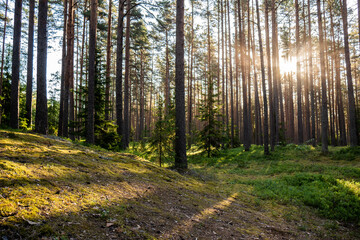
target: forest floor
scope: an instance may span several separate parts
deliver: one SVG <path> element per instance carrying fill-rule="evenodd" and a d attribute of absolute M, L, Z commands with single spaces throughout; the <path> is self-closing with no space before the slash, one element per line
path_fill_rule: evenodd
<path fill-rule="evenodd" d="M 0 130 L 0 236 L 2 240 L 13 239 L 275 239 L 360 239 L 360 151 L 346 148 L 333 148 L 328 156 L 321 155 L 319 150 L 306 146 L 294 146 L 280 147 L 269 157 L 263 156 L 261 148 L 254 146 L 249 153 L 241 148 L 224 151 L 219 156 L 207 159 L 194 151 L 189 153 L 190 170 L 181 174 L 168 169 L 161 168 L 152 163 L 132 154 L 126 153 L 116 153 L 93 147 L 88 147 L 57 138 L 19 132 Z"/>

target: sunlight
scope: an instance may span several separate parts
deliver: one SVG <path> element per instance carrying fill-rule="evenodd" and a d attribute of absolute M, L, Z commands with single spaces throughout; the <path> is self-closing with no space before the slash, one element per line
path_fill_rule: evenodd
<path fill-rule="evenodd" d="M 214 215 L 220 211 L 222 211 L 229 207 L 236 199 L 238 197 L 238 193 L 235 193 L 230 196 L 222 201 L 210 207 L 203 210 L 199 213 L 195 215 L 191 216 L 187 216 L 189 220 L 185 220 L 178 224 L 178 227 L 175 227 L 172 231 L 168 233 L 164 233 L 161 237 L 162 238 L 168 238 L 173 235 L 180 232 L 186 232 L 193 227 L 196 223 L 200 223 L 208 218 L 209 218 Z"/>
<path fill-rule="evenodd" d="M 284 58 L 280 58 L 280 63 L 279 61 L 280 67 L 279 65 L 281 74 L 290 73 L 295 73 L 296 71 L 296 61 L 295 61 L 292 59 L 289 60 Z"/>

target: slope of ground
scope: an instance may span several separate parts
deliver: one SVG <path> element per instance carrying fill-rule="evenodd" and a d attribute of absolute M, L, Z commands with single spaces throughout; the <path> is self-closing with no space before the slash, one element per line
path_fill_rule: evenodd
<path fill-rule="evenodd" d="M 253 186 L 241 178 L 240 172 L 230 172 L 224 168 L 197 163 L 189 172 L 182 175 L 176 172 L 162 168 L 131 154 L 115 153 L 74 144 L 60 139 L 25 133 L 0 130 L 0 238 L 5 239 L 337 239 L 354 239 L 360 236 L 356 225 L 346 224 L 320 217 L 306 206 L 283 205 L 271 198 L 263 199 L 252 192 Z"/>

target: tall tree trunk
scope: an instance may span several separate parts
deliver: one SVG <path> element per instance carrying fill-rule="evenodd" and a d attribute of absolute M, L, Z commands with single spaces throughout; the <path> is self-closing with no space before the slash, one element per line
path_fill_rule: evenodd
<path fill-rule="evenodd" d="M 123 114 L 122 91 L 122 82 L 123 60 L 123 28 L 124 8 L 125 0 L 120 0 L 119 3 L 118 17 L 117 36 L 117 47 L 116 70 L 116 116 L 118 128 L 117 127 L 117 132 L 118 134 L 121 138 L 121 147 L 125 147 L 124 130 Z"/>
<path fill-rule="evenodd" d="M 238 23 L 238 18 L 237 14 L 238 10 L 237 11 L 238 6 L 238 2 L 234 0 L 234 8 L 235 28 L 235 74 L 236 84 L 235 88 L 236 90 L 235 97 L 236 101 L 235 112 L 235 118 L 236 132 L 238 140 L 242 139 L 241 138 L 240 130 L 241 128 L 240 120 L 239 95 L 239 90 L 240 86 L 239 79 L 239 70 L 240 72 L 239 65 L 239 42 Z"/>
<path fill-rule="evenodd" d="M 266 92 L 265 73 L 265 69 L 264 58 L 262 42 L 261 30 L 260 23 L 260 17 L 258 0 L 256 0 L 256 4 L 257 22 L 257 26 L 259 42 L 260 53 L 261 69 L 262 84 L 263 92 L 264 115 L 264 135 L 263 133 L 264 141 L 264 151 L 265 155 L 269 155 L 269 146 L 268 125 L 268 115 L 267 96 Z"/>
<path fill-rule="evenodd" d="M 299 13 L 299 5 L 298 0 L 295 0 L 296 23 L 296 60 L 297 58 L 296 67 L 297 88 L 297 106 L 298 114 L 297 112 L 298 126 L 298 143 L 301 144 L 303 143 L 303 137 L 302 106 L 302 88 L 301 83 L 302 85 L 301 72 L 301 67 L 300 50 L 301 46 L 300 39 L 300 34 Z"/>
<path fill-rule="evenodd" d="M 343 23 L 344 39 L 346 70 L 347 81 L 348 89 L 349 119 L 350 144 L 350 146 L 354 147 L 354 146 L 358 145 L 357 133 L 356 120 L 356 114 L 355 103 L 353 85 L 351 67 L 350 57 L 348 37 L 348 31 L 347 10 L 347 0 L 343 0 L 342 3 L 342 15 Z"/>
<path fill-rule="evenodd" d="M 82 42 L 81 48 L 80 65 L 80 70 L 79 89 L 79 106 L 78 104 L 79 112 L 83 111 L 82 110 L 83 98 L 82 92 L 83 82 L 83 78 L 84 70 L 83 72 L 84 64 L 84 54 L 85 44 L 86 40 L 87 32 L 86 16 L 84 15 L 83 19 Z M 81 131 L 82 121 L 82 117 L 79 117 L 79 127 L 78 131 Z M 84 5 L 84 10 L 87 10 L 87 0 L 85 0 Z"/>
<path fill-rule="evenodd" d="M 70 138 L 74 141 L 74 129 L 73 125 L 74 117 L 74 93 L 73 89 L 74 83 L 74 28 L 74 4 L 73 0 L 69 0 L 69 8 L 67 30 L 67 53 L 66 58 L 65 81 L 65 86 L 64 109 L 64 119 L 63 132 L 65 137 L 69 137 L 69 120 L 71 124 L 70 131 Z"/>
<path fill-rule="evenodd" d="M 175 146 L 175 167 L 179 169 L 187 169 L 186 143 L 186 138 L 185 133 L 186 129 L 185 124 L 185 107 L 184 84 L 184 0 L 177 0 L 176 21 L 176 64 L 175 68 L 176 73 L 175 78 L 175 125 L 176 129 Z"/>
<path fill-rule="evenodd" d="M 106 64 L 106 78 L 105 97 L 105 120 L 109 121 L 110 119 L 110 88 L 111 80 L 110 76 L 111 66 L 111 53 L 112 25 L 112 0 L 109 0 L 109 5 L 108 22 L 107 41 L 107 45 Z"/>
<path fill-rule="evenodd" d="M 272 70 L 270 42 L 269 23 L 269 8 L 270 0 L 264 0 L 265 6 L 265 23 L 266 41 L 266 45 L 267 65 L 268 80 L 269 90 L 269 103 L 270 131 L 270 140 L 271 150 L 274 151 L 275 147 L 276 138 L 275 129 L 275 119 L 274 104 L 273 97 L 272 76 Z"/>
<path fill-rule="evenodd" d="M 316 124 L 315 119 L 315 101 L 314 85 L 313 72 L 312 53 L 312 35 L 311 31 L 312 31 L 311 27 L 310 0 L 308 0 L 308 31 L 309 35 L 308 39 L 309 49 L 309 80 L 310 84 L 309 85 L 310 89 L 311 107 L 311 134 L 312 144 L 315 148 L 316 144 L 316 134 L 315 128 Z"/>
<path fill-rule="evenodd" d="M 327 154 L 328 150 L 328 123 L 327 102 L 327 95 L 326 84 L 325 67 L 324 50 L 323 29 L 322 16 L 321 9 L 320 0 L 317 0 L 317 7 L 318 23 L 319 33 L 320 57 L 321 79 L 322 97 L 321 118 L 321 125 L 322 147 L 322 152 Z"/>
<path fill-rule="evenodd" d="M 279 140 L 279 88 L 280 82 L 279 59 L 278 38 L 278 32 L 277 27 L 278 29 L 277 18 L 277 13 L 276 0 L 272 0 L 271 10 L 272 12 L 271 21 L 272 19 L 272 47 L 273 53 L 272 57 L 273 75 L 273 100 L 275 123 L 275 137 L 275 141 L 278 142 Z"/>
<path fill-rule="evenodd" d="M 165 85 L 165 113 L 168 114 L 169 114 L 170 100 L 170 65 L 169 54 L 168 31 L 166 28 L 165 33 L 166 51 L 166 68 Z"/>
<path fill-rule="evenodd" d="M 38 17 L 38 31 L 37 64 L 37 95 L 36 106 L 35 127 L 35 131 L 42 134 L 47 134 L 48 128 L 48 122 L 47 99 L 47 82 L 46 78 L 47 64 L 47 32 L 48 0 L 39 0 Z"/>
<path fill-rule="evenodd" d="M 222 63 L 222 112 L 223 124 L 225 121 L 225 82 L 225 56 L 224 41 L 225 43 L 224 36 L 224 13 L 223 4 L 223 0 L 220 1 L 221 11 L 221 32 L 222 42 L 221 40 L 222 48 L 222 59 L 221 57 Z M 225 127 L 225 124 L 224 125 Z M 225 132 L 225 129 L 224 130 Z"/>
<path fill-rule="evenodd" d="M 335 38 L 334 29 L 334 25 L 332 11 L 330 11 L 331 31 L 333 46 L 333 54 L 335 69 L 335 80 L 336 98 L 336 102 L 338 117 L 338 122 L 340 135 L 340 139 L 339 143 L 342 147 L 343 146 L 347 145 L 346 132 L 345 123 L 345 119 L 343 101 L 342 93 L 341 88 L 340 64 L 339 48 L 336 43 Z"/>
<path fill-rule="evenodd" d="M 96 43 L 97 21 L 97 12 L 98 0 L 91 0 L 90 15 L 90 20 L 89 43 L 89 69 L 88 92 L 88 103 L 87 130 L 86 141 L 91 144 L 95 144 L 95 137 L 94 133 L 95 123 L 95 85 L 96 73 L 95 69 L 96 53 Z"/>
<path fill-rule="evenodd" d="M 250 0 L 248 0 L 247 3 L 247 9 L 246 7 L 247 15 L 247 27 L 248 39 L 247 46 L 248 44 L 247 52 L 247 56 L 248 60 L 246 63 L 246 71 L 248 78 L 247 77 L 248 97 L 248 106 L 247 104 L 248 112 L 248 127 L 250 132 L 248 136 L 249 138 L 249 142 L 252 143 L 253 135 L 252 113 L 251 106 L 252 108 L 251 99 L 251 50 L 251 36 L 250 17 Z M 243 18 L 245 15 L 245 13 L 243 13 Z M 244 24 L 244 28 L 245 30 L 245 26 Z M 246 8 L 242 9 L 245 10 L 245 9 Z"/>
<path fill-rule="evenodd" d="M 224 31 L 225 37 L 224 41 L 225 43 L 225 80 L 224 78 L 225 83 L 225 87 L 223 91 L 225 92 L 225 114 L 226 112 L 225 119 L 225 130 L 228 137 L 229 131 L 228 133 L 229 127 L 229 106 L 228 83 L 228 75 L 229 71 L 228 64 L 228 37 L 230 40 L 230 36 L 228 35 L 228 31 L 227 24 L 228 26 L 227 18 L 228 20 L 227 14 L 228 10 L 227 9 L 227 0 L 225 0 L 224 3 L 224 21 L 225 33 Z"/>
<path fill-rule="evenodd" d="M 310 123 L 310 112 L 309 91 L 309 81 L 308 72 L 307 56 L 308 52 L 307 51 L 303 51 L 303 55 L 305 68 L 304 85 L 304 96 L 305 100 L 304 111 L 305 132 L 304 135 L 305 136 L 304 140 L 307 141 L 309 140 L 311 135 L 310 130 L 311 130 Z M 302 5 L 303 3 L 302 11 L 303 29 L 304 27 L 303 36 L 303 46 L 306 46 L 307 42 L 307 35 L 305 11 L 305 0 L 303 0 Z"/>
<path fill-rule="evenodd" d="M 295 129 L 294 112 L 294 100 L 293 95 L 294 95 L 293 91 L 294 87 L 293 74 L 291 71 L 289 74 L 288 72 L 289 82 L 289 93 L 288 91 L 289 99 L 289 114 L 290 118 L 289 120 L 290 132 L 291 140 L 294 141 L 295 139 Z"/>
<path fill-rule="evenodd" d="M 255 114 L 255 142 L 258 146 L 262 144 L 262 133 L 261 114 L 259 97 L 259 93 L 257 75 L 257 67 L 256 63 L 255 38 L 255 23 L 254 16 L 255 14 L 253 12 L 252 17 L 252 23 L 253 35 L 251 43 L 252 53 L 253 59 L 252 57 L 252 62 L 254 70 L 254 85 L 255 97 L 254 95 L 255 101 L 255 110 L 254 108 Z M 253 6 L 253 1 L 252 4 Z"/>
<path fill-rule="evenodd" d="M 22 0 L 16 0 L 15 3 L 14 21 L 13 44 L 12 67 L 12 75 L 11 94 L 11 98 L 10 121 L 10 126 L 15 129 L 19 129 L 19 88 L 20 82 L 19 78 L 20 74 L 20 54 L 21 24 L 22 4 Z"/>
<path fill-rule="evenodd" d="M 27 77 L 26 98 L 26 118 L 28 122 L 28 127 L 31 127 L 32 121 L 32 99 L 33 77 L 33 61 L 34 39 L 34 16 L 35 0 L 30 0 L 29 3 L 29 20 L 28 41 L 28 52 L 27 73 Z"/>
<path fill-rule="evenodd" d="M 192 0 L 191 3 L 191 34 L 190 53 L 190 65 L 189 84 L 188 104 L 188 133 L 189 137 L 188 144 L 189 149 L 191 148 L 193 135 L 192 132 L 192 109 L 193 101 L 192 97 L 193 87 L 193 68 L 194 42 L 194 5 Z"/>
<path fill-rule="evenodd" d="M 358 9 L 358 28 L 359 42 L 360 44 L 360 0 L 357 1 Z"/>
<path fill-rule="evenodd" d="M 331 95 L 332 77 L 330 74 L 329 57 L 328 58 L 329 54 L 327 35 L 326 26 L 326 19 L 327 19 L 326 15 L 326 11 L 324 11 L 324 44 L 325 52 L 324 50 L 325 58 L 325 64 L 327 79 L 328 85 L 327 89 L 328 93 L 328 100 L 329 116 L 330 124 L 328 129 L 330 134 L 331 143 L 334 147 L 335 145 L 335 137 L 333 120 L 332 113 L 332 106 Z M 323 3 L 323 9 L 325 9 L 325 0 Z"/>
<path fill-rule="evenodd" d="M 233 81 L 232 62 L 232 52 L 231 37 L 230 18 L 230 7 L 229 0 L 227 2 L 227 11 L 228 19 L 227 17 L 228 22 L 229 40 L 228 38 L 229 50 L 229 65 L 230 91 L 230 107 L 231 125 L 231 142 L 232 148 L 234 145 L 234 102 L 233 85 Z M 209 63 L 209 68 L 210 66 L 210 61 Z"/>
<path fill-rule="evenodd" d="M 65 120 L 68 116 L 67 111 L 65 116 L 65 90 L 66 92 L 65 85 L 66 64 L 67 48 L 66 50 L 67 42 L 66 36 L 67 30 L 67 26 L 68 6 L 68 0 L 64 0 L 63 2 L 64 6 L 64 13 L 63 11 L 64 16 L 63 33 L 62 54 L 61 78 L 60 99 L 59 123 L 58 128 L 58 135 L 61 136 L 65 136 L 64 134 L 64 130 Z M 67 119 L 66 121 L 66 126 L 67 124 Z"/>
<path fill-rule="evenodd" d="M 3 32 L 2 49 L 1 61 L 0 86 L 0 124 L 1 126 L 2 118 L 2 106 L 1 102 L 3 83 L 3 74 L 4 66 L 5 50 L 6 32 L 7 26 L 7 22 L 8 4 L 8 0 L 6 0 L 5 9 L 5 14 Z"/>
<path fill-rule="evenodd" d="M 129 99 L 130 73 L 130 19 L 131 1 L 127 0 L 127 8 L 126 15 L 127 19 L 126 26 L 126 34 L 125 39 L 126 37 L 125 58 L 125 73 L 124 94 L 124 143 L 124 148 L 127 148 L 129 145 L 129 139 L 130 131 L 129 127 L 130 123 L 129 116 L 129 103 L 130 97 Z"/>
<path fill-rule="evenodd" d="M 242 27 L 243 24 L 241 10 L 241 2 L 242 1 L 238 0 L 238 16 L 240 40 L 240 47 L 241 61 L 240 66 L 241 64 L 242 79 L 243 101 L 243 135 L 244 145 L 245 151 L 249 151 L 250 149 L 251 144 L 249 136 L 251 134 L 251 130 L 249 128 L 248 107 L 247 86 L 246 82 L 245 69 L 245 51 L 244 47 L 245 43 L 244 42 L 245 38 L 244 33 Z"/>
<path fill-rule="evenodd" d="M 139 140 L 142 140 L 143 138 L 144 132 L 144 108 L 145 104 L 144 93 L 144 80 L 145 76 L 144 69 L 144 57 L 143 50 L 139 50 L 141 51 L 140 55 L 141 53 L 140 61 L 141 59 L 140 77 L 140 111 L 139 118 L 140 116 L 139 123 Z"/>

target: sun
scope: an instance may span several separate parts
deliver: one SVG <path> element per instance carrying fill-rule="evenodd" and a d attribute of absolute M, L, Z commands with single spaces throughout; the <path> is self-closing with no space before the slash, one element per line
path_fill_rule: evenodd
<path fill-rule="evenodd" d="M 293 59 L 289 59 L 281 58 L 279 64 L 279 66 L 281 74 L 291 73 L 295 73 L 296 71 L 296 61 L 293 61 Z"/>

